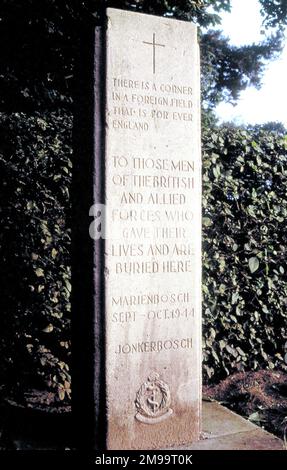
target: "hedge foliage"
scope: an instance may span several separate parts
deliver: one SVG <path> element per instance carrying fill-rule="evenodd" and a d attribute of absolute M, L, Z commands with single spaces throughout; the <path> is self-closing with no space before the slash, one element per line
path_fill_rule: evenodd
<path fill-rule="evenodd" d="M 1 173 L 0 236 L 0 251 L 1 255 L 0 274 L 1 291 L 0 342 L 0 373 L 4 382 L 14 386 L 16 382 L 31 384 L 42 377 L 51 388 L 56 390 L 61 400 L 70 395 L 70 386 L 71 378 L 69 368 L 70 346 L 70 249 L 71 230 L 70 225 L 70 191 L 72 156 L 71 140 L 72 120 L 71 116 L 57 113 L 27 115 L 23 113 L 15 113 L 10 115 L 0 114 L 0 169 Z"/>
<path fill-rule="evenodd" d="M 286 260 L 287 238 L 286 226 L 287 214 L 287 140 L 274 132 L 247 131 L 228 127 L 212 131 L 205 130 L 203 138 L 203 275 L 204 366 L 205 378 L 219 378 L 239 370 L 266 368 L 287 368 L 284 359 L 284 346 L 287 339 L 287 271 Z"/>
<path fill-rule="evenodd" d="M 286 227 L 287 211 L 287 140 L 275 133 L 224 128 L 204 129 L 203 136 L 203 290 L 204 380 L 217 380 L 235 371 L 263 368 L 287 368 L 284 359 L 284 345 L 286 341 L 287 305 Z M 0 326 L 1 330 L 0 351 L 0 379 L 7 383 L 7 376 L 12 384 L 40 380 L 57 392 L 60 399 L 69 399 L 71 379 L 70 374 L 70 240 L 71 236 L 70 217 L 70 194 L 72 159 L 72 116 L 64 113 L 37 113 L 33 115 L 15 113 L 10 115 L 0 114 L 0 164 L 1 168 L 0 247 L 1 256 L 0 279 L 2 289 Z"/>

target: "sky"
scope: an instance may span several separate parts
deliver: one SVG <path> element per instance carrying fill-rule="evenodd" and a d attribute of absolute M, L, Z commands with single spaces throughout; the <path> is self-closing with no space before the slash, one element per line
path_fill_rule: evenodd
<path fill-rule="evenodd" d="M 263 84 L 260 90 L 251 87 L 242 92 L 236 106 L 222 102 L 217 108 L 217 114 L 221 121 L 235 121 L 237 124 L 248 123 L 252 124 L 273 121 L 283 122 L 287 127 L 287 95 L 286 91 L 287 73 L 287 45 L 278 60 L 271 61 L 267 66 L 262 82 Z M 226 36 L 230 37 L 230 42 L 235 45 L 240 45 L 251 44 L 259 41 L 265 38 L 260 34 L 262 19 L 260 12 L 259 0 L 232 0 L 232 12 L 222 14 L 222 23 L 221 28 Z M 248 2 L 248 15 L 246 15 L 246 4 Z"/>

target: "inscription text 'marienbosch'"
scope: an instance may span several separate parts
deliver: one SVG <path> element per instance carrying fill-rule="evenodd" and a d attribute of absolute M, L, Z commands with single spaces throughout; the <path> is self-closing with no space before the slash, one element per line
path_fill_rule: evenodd
<path fill-rule="evenodd" d="M 192 301 L 192 293 L 187 291 L 186 292 L 172 293 L 167 294 L 161 293 L 150 293 L 133 295 L 126 295 L 112 296 L 112 306 L 119 306 L 123 307 L 127 306 L 144 305 L 155 305 L 171 303 L 171 304 L 180 303 L 188 303 Z"/>

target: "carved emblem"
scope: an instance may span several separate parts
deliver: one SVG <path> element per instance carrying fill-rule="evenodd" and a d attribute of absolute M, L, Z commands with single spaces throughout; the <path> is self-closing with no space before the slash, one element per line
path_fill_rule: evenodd
<path fill-rule="evenodd" d="M 170 391 L 167 383 L 159 379 L 159 374 L 153 371 L 149 376 L 146 382 L 142 384 L 136 395 L 135 405 L 137 410 L 136 419 L 142 422 L 149 424 L 157 423 L 166 419 L 174 412 L 170 407 L 171 399 Z"/>

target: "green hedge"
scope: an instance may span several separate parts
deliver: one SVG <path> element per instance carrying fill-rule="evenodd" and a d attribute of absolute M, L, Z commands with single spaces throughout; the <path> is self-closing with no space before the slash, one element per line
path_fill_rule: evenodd
<path fill-rule="evenodd" d="M 286 227 L 287 215 L 287 140 L 275 133 L 249 132 L 233 128 L 224 128 L 211 131 L 205 130 L 203 137 L 203 287 L 204 374 L 205 379 L 219 379 L 235 371 L 263 368 L 287 368 L 284 362 L 284 347 L 287 337 L 287 272 L 286 259 L 287 237 Z"/>
<path fill-rule="evenodd" d="M 249 132 L 237 129 L 221 128 L 203 131 L 203 290 L 204 380 L 217 380 L 235 371 L 263 368 L 287 368 L 284 362 L 284 345 L 286 341 L 287 283 L 286 251 L 287 189 L 287 145 L 285 139 L 273 133 Z M 69 398 L 70 392 L 70 266 L 70 193 L 72 158 L 72 116 L 61 113 L 42 113 L 31 115 L 16 113 L 11 115 L 0 114 L 0 164 L 1 168 L 0 249 L 1 258 L 0 279 L 2 290 L 0 324 L 0 381 L 10 384 L 44 382 L 58 393 L 60 399 Z"/>
<path fill-rule="evenodd" d="M 71 142 L 72 120 L 71 116 L 58 113 L 36 114 L 30 116 L 23 113 L 15 113 L 10 115 L 0 114 L 0 168 L 1 172 L 0 245 L 1 260 L 0 271 L 1 292 L 0 341 L 0 380 L 13 386 L 18 383 L 30 385 L 42 379 L 53 389 L 57 391 L 62 400 L 69 395 L 71 378 L 69 369 L 70 343 L 70 307 L 69 298 L 71 289 L 70 278 L 70 207 L 71 157 L 72 153 Z"/>

